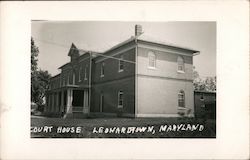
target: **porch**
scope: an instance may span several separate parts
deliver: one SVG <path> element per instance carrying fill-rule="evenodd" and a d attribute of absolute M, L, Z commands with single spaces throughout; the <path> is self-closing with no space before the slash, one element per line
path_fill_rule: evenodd
<path fill-rule="evenodd" d="M 59 114 L 64 118 L 69 117 L 74 115 L 72 114 L 89 114 L 89 105 L 90 107 L 89 100 L 89 89 L 85 87 L 85 88 L 77 86 L 73 85 L 75 86 L 68 86 L 60 88 L 55 90 L 51 90 L 47 93 L 46 98 L 46 105 L 45 112 Z"/>

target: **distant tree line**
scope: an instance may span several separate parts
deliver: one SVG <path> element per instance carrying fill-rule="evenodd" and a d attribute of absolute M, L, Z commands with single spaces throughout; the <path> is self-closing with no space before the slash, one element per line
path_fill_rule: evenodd
<path fill-rule="evenodd" d="M 216 76 L 211 77 L 207 77 L 202 79 L 199 74 L 195 69 L 195 68 L 194 66 L 193 73 L 194 79 L 193 83 L 194 85 L 194 89 L 197 91 L 216 91 Z"/>
<path fill-rule="evenodd" d="M 44 100 L 46 90 L 48 90 L 48 87 L 49 79 L 51 76 L 48 72 L 40 69 L 38 69 L 38 59 L 39 49 L 35 44 L 34 40 L 31 36 L 31 102 L 35 103 L 39 106 L 40 106 L 44 105 L 45 101 Z"/>

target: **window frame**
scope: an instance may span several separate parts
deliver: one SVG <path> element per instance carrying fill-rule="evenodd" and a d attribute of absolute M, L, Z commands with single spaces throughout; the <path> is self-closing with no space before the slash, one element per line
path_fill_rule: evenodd
<path fill-rule="evenodd" d="M 87 77 L 87 66 L 85 66 L 84 71 L 84 80 L 85 80 L 89 79 Z"/>
<path fill-rule="evenodd" d="M 78 73 L 78 77 L 79 75 L 78 80 L 80 83 L 82 79 L 82 77 L 81 79 L 82 67 L 80 67 Z"/>
<path fill-rule="evenodd" d="M 101 64 L 101 70 L 100 77 L 104 77 L 105 71 L 104 72 L 105 63 L 103 61 Z"/>
<path fill-rule="evenodd" d="M 118 106 L 117 104 L 118 108 L 123 108 L 124 106 L 124 92 L 120 90 L 119 92 L 118 90 Z M 120 103 L 121 101 L 121 105 Z"/>
<path fill-rule="evenodd" d="M 124 57 L 125 56 L 121 55 L 119 60 L 118 67 L 118 72 L 123 72 L 124 70 L 124 63 L 123 59 L 124 61 Z M 120 67 L 123 66 L 122 68 Z M 121 62 L 122 62 L 122 63 L 121 64 Z"/>
<path fill-rule="evenodd" d="M 185 94 L 184 90 L 180 90 L 178 93 L 178 107 L 183 108 L 185 108 Z"/>
<path fill-rule="evenodd" d="M 152 69 L 156 69 L 156 56 L 155 52 L 151 51 L 149 51 L 148 54 L 148 68 Z M 151 61 L 153 62 L 152 65 L 153 64 L 151 67 Z"/>
<path fill-rule="evenodd" d="M 185 66 L 184 57 L 180 56 L 178 56 L 177 59 L 177 72 L 181 73 L 185 73 Z M 181 66 L 182 69 L 180 69 Z"/>

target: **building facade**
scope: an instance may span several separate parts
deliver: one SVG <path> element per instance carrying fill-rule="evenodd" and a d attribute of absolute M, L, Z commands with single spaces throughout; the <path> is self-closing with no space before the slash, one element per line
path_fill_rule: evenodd
<path fill-rule="evenodd" d="M 141 26 L 137 25 L 135 29 L 135 36 L 134 36 L 102 53 L 79 50 L 73 43 L 68 54 L 71 58 L 70 62 L 60 67 L 61 73 L 55 76 L 50 79 L 50 88 L 46 95 L 47 104 L 44 112 L 53 113 L 60 113 L 65 117 L 78 114 L 83 117 L 86 115 L 103 115 L 133 117 L 176 117 L 184 115 L 194 116 L 194 107 L 193 74 L 193 56 L 200 52 L 191 49 L 170 45 L 160 42 L 149 40 L 142 35 Z"/>
<path fill-rule="evenodd" d="M 195 117 L 198 118 L 212 119 L 216 119 L 216 92 L 200 91 L 194 91 L 194 95 L 195 109 Z"/>

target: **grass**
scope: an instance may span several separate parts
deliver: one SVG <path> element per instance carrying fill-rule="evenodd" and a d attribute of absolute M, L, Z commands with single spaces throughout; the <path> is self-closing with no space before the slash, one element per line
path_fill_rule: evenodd
<path fill-rule="evenodd" d="M 206 120 L 190 118 L 103 118 L 81 119 L 73 119 L 51 118 L 45 118 L 31 117 L 31 126 L 32 130 L 31 135 L 32 138 L 216 138 L 216 126 L 214 120 Z M 114 129 L 114 127 L 121 129 L 123 127 L 127 129 L 130 127 L 149 127 L 153 126 L 155 132 L 149 131 L 148 130 L 140 132 L 134 133 L 106 133 L 99 133 L 93 132 L 94 128 L 99 129 L 99 127 L 104 127 L 104 132 L 105 128 L 110 129 Z M 168 131 L 160 132 L 160 128 L 165 125 L 173 125 L 173 124 L 177 125 L 180 124 L 199 124 L 204 126 L 204 130 L 200 131 L 197 130 L 193 131 Z M 58 127 L 67 127 L 71 129 L 73 126 L 74 132 L 57 133 Z M 33 132 L 37 130 L 34 130 L 46 126 L 52 126 L 51 132 L 42 131 L 40 132 Z M 76 127 L 80 127 L 81 129 L 80 133 L 75 133 Z"/>

